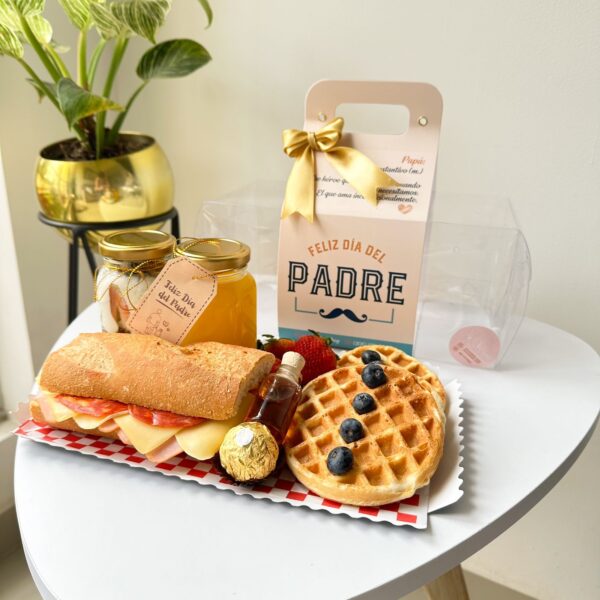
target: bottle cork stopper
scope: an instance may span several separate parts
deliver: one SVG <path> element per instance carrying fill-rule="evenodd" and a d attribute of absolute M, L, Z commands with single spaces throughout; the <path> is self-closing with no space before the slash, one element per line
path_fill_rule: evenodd
<path fill-rule="evenodd" d="M 284 353 L 280 363 L 289 367 L 293 371 L 298 379 L 303 368 L 305 364 L 305 360 L 302 355 L 296 352 L 290 351 Z"/>

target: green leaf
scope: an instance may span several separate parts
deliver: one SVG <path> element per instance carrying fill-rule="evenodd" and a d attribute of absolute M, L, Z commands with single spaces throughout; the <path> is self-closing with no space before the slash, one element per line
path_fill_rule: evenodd
<path fill-rule="evenodd" d="M 27 17 L 27 21 L 37 40 L 43 45 L 49 44 L 52 39 L 53 32 L 51 24 L 46 19 L 40 15 L 32 15 Z"/>
<path fill-rule="evenodd" d="M 88 116 L 109 110 L 121 111 L 124 108 L 109 99 L 91 93 L 78 86 L 75 82 L 68 78 L 61 78 L 57 84 L 57 95 L 60 107 L 67 120 L 70 128 L 78 121 Z"/>
<path fill-rule="evenodd" d="M 37 40 L 44 45 L 50 43 L 52 36 L 52 26 L 42 15 L 34 11 L 38 9 L 40 5 L 23 6 L 27 14 L 25 17 Z M 19 15 L 10 5 L 8 0 L 0 0 L 0 22 L 14 33 L 18 35 L 22 42 L 26 41 Z M 43 2 L 41 6 L 43 9 Z"/>
<path fill-rule="evenodd" d="M 28 77 L 27 81 L 34 87 L 38 94 L 38 98 L 41 103 L 44 97 L 56 94 L 56 86 L 50 82 L 46 82 L 42 81 L 41 84 L 37 81 Z"/>
<path fill-rule="evenodd" d="M 33 14 L 39 14 L 43 12 L 45 0 L 14 0 L 14 4 L 16 8 L 21 14 L 25 16 Z"/>
<path fill-rule="evenodd" d="M 10 5 L 7 0 L 0 0 L 0 24 L 3 25 L 15 33 L 19 31 L 21 27 L 19 19 L 19 16 Z"/>
<path fill-rule="evenodd" d="M 145 81 L 156 78 L 172 78 L 185 76 L 203 66 L 211 60 L 211 56 L 203 46 L 193 40 L 185 39 L 180 39 L 163 42 L 149 49 L 142 57 L 137 67 L 137 75 Z"/>
<path fill-rule="evenodd" d="M 16 34 L 3 24 L 0 24 L 0 55 L 5 55 L 20 59 L 24 56 L 24 47 Z"/>
<path fill-rule="evenodd" d="M 122 23 L 117 19 L 116 19 L 112 13 L 103 3 L 93 1 L 90 5 L 90 13 L 94 24 L 100 36 L 106 40 L 112 39 L 122 34 L 126 29 Z"/>
<path fill-rule="evenodd" d="M 60 4 L 70 21 L 74 24 L 77 29 L 82 30 L 86 28 L 89 24 L 90 12 L 90 0 L 57 0 Z"/>
<path fill-rule="evenodd" d="M 207 17 L 208 23 L 207 27 L 210 27 L 212 23 L 213 19 L 213 12 L 211 6 L 208 1 L 209 0 L 199 0 L 200 3 Z"/>
<path fill-rule="evenodd" d="M 155 38 L 156 31 L 163 25 L 165 17 L 170 8 L 170 4 L 169 0 L 121 0 L 110 5 L 111 12 L 118 21 L 127 27 L 132 31 L 153 43 L 156 43 Z"/>

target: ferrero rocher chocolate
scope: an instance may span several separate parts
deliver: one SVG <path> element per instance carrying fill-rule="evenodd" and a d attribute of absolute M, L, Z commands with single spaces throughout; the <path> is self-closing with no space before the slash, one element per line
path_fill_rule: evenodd
<path fill-rule="evenodd" d="M 229 430 L 221 445 L 219 453 L 222 466 L 233 479 L 240 482 L 254 481 L 263 479 L 269 475 L 275 468 L 279 454 L 279 447 L 275 439 L 267 427 L 261 423 L 255 422 L 245 422 Z"/>

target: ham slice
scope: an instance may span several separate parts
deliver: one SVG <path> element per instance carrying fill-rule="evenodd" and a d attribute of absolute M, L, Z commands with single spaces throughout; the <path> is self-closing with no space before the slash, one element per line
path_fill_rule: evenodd
<path fill-rule="evenodd" d="M 120 440 L 126 445 L 132 445 L 128 438 L 122 430 L 118 429 L 117 434 Z"/>
<path fill-rule="evenodd" d="M 98 428 L 101 432 L 106 433 L 110 433 L 115 432 L 119 428 L 117 423 L 116 423 L 114 419 L 110 419 L 99 426 Z"/>
<path fill-rule="evenodd" d="M 39 394 L 30 397 L 31 400 L 35 400 L 39 405 L 43 415 L 45 421 L 50 424 L 54 424 L 55 420 L 53 411 L 49 401 L 44 393 L 40 392 Z"/>
<path fill-rule="evenodd" d="M 146 454 L 147 459 L 156 464 L 165 462 L 183 452 L 183 450 L 177 441 L 176 437 L 174 435 L 173 437 L 154 450 Z"/>

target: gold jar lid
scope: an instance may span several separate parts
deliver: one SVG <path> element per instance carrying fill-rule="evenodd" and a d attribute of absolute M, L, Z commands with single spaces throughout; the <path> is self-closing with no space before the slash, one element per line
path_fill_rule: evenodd
<path fill-rule="evenodd" d="M 122 260 L 141 261 L 162 258 L 172 253 L 176 242 L 174 236 L 165 232 L 154 230 L 131 230 L 113 233 L 106 236 L 99 242 L 99 253 L 105 257 Z"/>
<path fill-rule="evenodd" d="M 248 263 L 250 259 L 250 247 L 243 243 L 235 240 L 221 238 L 186 238 L 180 241 L 174 252 L 175 256 L 184 257 L 212 272 L 216 272 L 237 269 L 245 267 Z"/>

